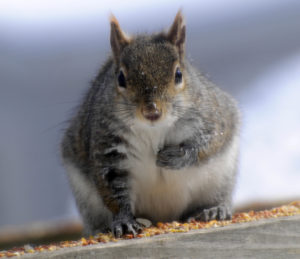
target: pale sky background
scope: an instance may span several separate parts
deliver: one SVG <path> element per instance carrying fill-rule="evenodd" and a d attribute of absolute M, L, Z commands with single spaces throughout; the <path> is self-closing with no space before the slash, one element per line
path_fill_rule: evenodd
<path fill-rule="evenodd" d="M 290 57 L 278 64 L 274 64 L 263 76 L 257 79 L 251 86 L 252 91 L 251 96 L 245 95 L 241 101 L 243 104 L 244 126 L 242 132 L 242 147 L 240 167 L 240 176 L 238 184 L 238 189 L 235 195 L 235 201 L 240 204 L 248 200 L 271 200 L 291 199 L 296 197 L 300 197 L 300 90 L 300 51 L 298 55 Z M 265 86 L 272 86 L 272 91 L 268 88 Z"/>

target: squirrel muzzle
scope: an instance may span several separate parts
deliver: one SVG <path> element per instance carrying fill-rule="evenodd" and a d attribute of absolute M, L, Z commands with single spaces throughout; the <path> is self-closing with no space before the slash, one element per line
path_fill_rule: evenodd
<path fill-rule="evenodd" d="M 158 105 L 156 102 L 148 102 L 150 103 L 145 103 L 142 107 L 141 111 L 144 118 L 152 122 L 156 121 L 160 118 L 162 114 L 162 110 Z"/>

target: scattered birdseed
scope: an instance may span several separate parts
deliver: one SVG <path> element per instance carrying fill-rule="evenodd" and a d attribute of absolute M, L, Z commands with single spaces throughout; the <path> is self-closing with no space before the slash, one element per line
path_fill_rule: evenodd
<path fill-rule="evenodd" d="M 170 233 L 178 233 L 187 232 L 191 230 L 212 228 L 217 227 L 221 227 L 236 223 L 241 223 L 255 221 L 262 219 L 274 218 L 286 216 L 300 215 L 300 201 L 296 201 L 289 204 L 269 210 L 259 211 L 257 212 L 253 211 L 237 213 L 233 216 L 231 220 L 221 221 L 214 220 L 207 222 L 202 222 L 194 220 L 188 223 L 181 223 L 174 221 L 175 222 L 165 223 L 160 222 L 153 226 L 147 227 L 140 233 L 135 236 L 131 234 L 127 234 L 120 238 L 116 238 L 110 233 L 106 234 L 100 233 L 94 236 L 87 238 L 82 237 L 79 241 L 64 241 L 57 244 L 42 245 L 34 247 L 25 244 L 23 247 L 18 247 L 5 251 L 0 251 L 0 257 L 8 257 L 21 256 L 25 254 L 36 253 L 46 251 L 54 251 L 62 248 L 83 246 L 87 246 L 101 243 L 116 242 L 120 240 L 137 238 L 141 238 Z"/>

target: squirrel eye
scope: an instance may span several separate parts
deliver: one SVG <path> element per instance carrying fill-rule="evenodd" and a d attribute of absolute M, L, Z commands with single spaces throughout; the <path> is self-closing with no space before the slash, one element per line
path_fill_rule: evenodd
<path fill-rule="evenodd" d="M 120 87 L 122 87 L 126 88 L 126 80 L 124 75 L 122 71 L 121 70 L 118 76 L 118 82 Z"/>
<path fill-rule="evenodd" d="M 181 73 L 179 66 L 176 70 L 175 75 L 175 83 L 178 84 L 182 82 L 182 71 Z"/>

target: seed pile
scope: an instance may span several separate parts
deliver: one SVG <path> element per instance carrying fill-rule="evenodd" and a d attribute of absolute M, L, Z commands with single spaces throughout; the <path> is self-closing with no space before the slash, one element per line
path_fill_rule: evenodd
<path fill-rule="evenodd" d="M 0 251 L 0 257 L 7 257 L 20 256 L 25 254 L 57 250 L 62 248 L 84 246 L 92 245 L 101 243 L 116 242 L 120 240 L 138 238 L 149 237 L 162 234 L 173 233 L 186 232 L 190 230 L 203 229 L 226 226 L 231 224 L 247 222 L 260 220 L 261 219 L 274 218 L 286 216 L 300 215 L 300 201 L 296 201 L 289 204 L 274 209 L 255 212 L 254 211 L 237 213 L 233 216 L 232 220 L 224 221 L 218 221 L 214 220 L 207 222 L 194 221 L 187 223 L 172 222 L 170 223 L 157 223 L 157 225 L 143 229 L 143 231 L 135 237 L 131 234 L 126 235 L 121 238 L 116 239 L 111 233 L 105 234 L 100 233 L 94 236 L 87 238 L 82 238 L 77 241 L 64 241 L 57 244 L 42 245 L 34 247 L 27 245 L 9 250 L 5 251 Z"/>

